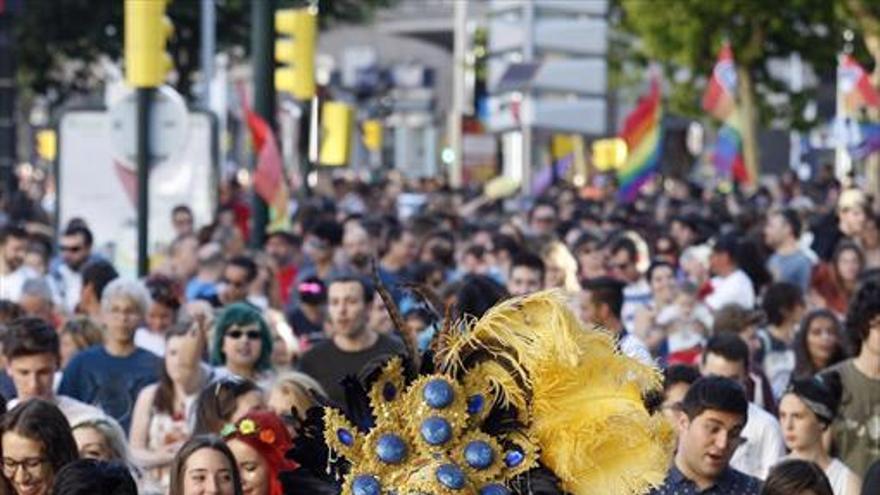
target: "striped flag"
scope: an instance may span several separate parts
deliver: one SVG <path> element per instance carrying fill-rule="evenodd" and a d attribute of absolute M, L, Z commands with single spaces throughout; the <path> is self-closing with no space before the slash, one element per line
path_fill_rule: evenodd
<path fill-rule="evenodd" d="M 628 151 L 625 163 L 618 169 L 617 174 L 619 186 L 618 197 L 619 201 L 630 202 L 636 199 L 641 188 L 657 171 L 662 150 L 662 114 L 660 84 L 658 78 L 654 77 L 648 94 L 641 98 L 635 109 L 627 117 L 619 136 L 626 142 Z"/>
<path fill-rule="evenodd" d="M 719 130 L 714 151 L 712 155 L 712 161 L 719 176 L 727 179 L 731 179 L 739 183 L 749 183 L 755 179 L 746 166 L 742 150 L 742 134 L 739 113 L 736 107 L 735 97 L 737 89 L 737 80 L 736 69 L 732 50 L 729 43 L 725 42 L 721 48 L 708 85 L 703 95 L 702 104 L 703 109 L 713 117 L 724 122 Z"/>
<path fill-rule="evenodd" d="M 847 54 L 841 57 L 837 72 L 838 91 L 843 95 L 847 113 L 851 114 L 857 109 L 862 106 L 869 106 L 880 107 L 880 93 L 873 87 L 867 74 L 858 62 Z"/>
<path fill-rule="evenodd" d="M 722 121 L 728 119 L 735 109 L 735 97 L 737 85 L 737 79 L 732 49 L 726 41 L 720 51 L 708 85 L 702 99 L 702 106 L 704 110 L 714 117 Z"/>

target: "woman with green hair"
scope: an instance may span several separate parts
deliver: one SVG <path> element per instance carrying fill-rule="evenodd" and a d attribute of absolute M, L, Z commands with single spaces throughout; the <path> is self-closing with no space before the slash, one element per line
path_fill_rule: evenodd
<path fill-rule="evenodd" d="M 211 361 L 213 365 L 221 367 L 220 372 L 226 371 L 258 383 L 267 382 L 271 377 L 272 336 L 269 327 L 258 309 L 247 303 L 235 303 L 226 307 L 220 314 L 216 322 L 212 338 L 211 353 Z"/>

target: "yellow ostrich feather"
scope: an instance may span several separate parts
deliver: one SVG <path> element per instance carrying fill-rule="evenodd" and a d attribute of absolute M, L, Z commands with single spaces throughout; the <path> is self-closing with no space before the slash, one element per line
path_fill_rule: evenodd
<path fill-rule="evenodd" d="M 547 291 L 503 302 L 489 311 L 468 330 L 450 337 L 438 354 L 438 365 L 452 374 L 466 370 L 469 356 L 486 352 L 494 362 L 506 364 L 481 370 L 468 369 L 467 374 L 491 371 L 493 383 L 505 390 L 503 395 L 519 405 L 525 400 L 528 410 L 523 416 L 528 418 L 528 437 L 540 447 L 542 462 L 560 478 L 563 490 L 574 495 L 638 495 L 662 483 L 672 452 L 672 431 L 660 415 L 650 416 L 642 401 L 643 394 L 662 385 L 659 370 L 622 355 L 608 332 L 586 328 L 567 307 L 565 296 L 559 291 Z"/>

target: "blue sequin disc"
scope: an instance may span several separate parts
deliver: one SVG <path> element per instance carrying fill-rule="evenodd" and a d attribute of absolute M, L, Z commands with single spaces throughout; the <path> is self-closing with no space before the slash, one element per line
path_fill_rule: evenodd
<path fill-rule="evenodd" d="M 506 465 L 511 468 L 515 467 L 521 464 L 525 457 L 521 451 L 517 450 L 511 450 L 506 453 L 504 460 Z"/>
<path fill-rule="evenodd" d="M 481 440 L 478 440 L 468 443 L 464 450 L 464 456 L 465 460 L 469 466 L 477 470 L 483 470 L 491 466 L 495 458 L 495 454 L 490 444 Z"/>
<path fill-rule="evenodd" d="M 465 487 L 465 476 L 463 471 L 459 467 L 454 464 L 444 464 L 437 468 L 436 473 L 436 477 L 439 483 L 445 487 L 452 490 L 459 490 Z"/>
<path fill-rule="evenodd" d="M 384 434 L 377 440 L 375 450 L 377 457 L 383 462 L 389 464 L 398 464 L 404 460 L 408 451 L 407 446 L 403 439 L 397 435 L 391 434 Z"/>
<path fill-rule="evenodd" d="M 352 434 L 349 430 L 340 427 L 337 431 L 337 437 L 340 442 L 344 445 L 349 446 L 353 445 L 354 441 L 354 438 Z"/>
<path fill-rule="evenodd" d="M 423 398 L 430 407 L 436 409 L 442 409 L 448 407 L 454 401 L 454 391 L 452 387 L 446 380 L 440 379 L 433 379 L 426 383 L 423 389 Z"/>
<path fill-rule="evenodd" d="M 450 424 L 446 419 L 436 416 L 432 416 L 423 421 L 420 430 L 421 435 L 426 442 L 431 445 L 441 445 L 449 441 L 452 436 L 452 428 Z"/>
<path fill-rule="evenodd" d="M 352 483 L 352 491 L 353 495 L 381 495 L 382 492 L 380 483 L 373 475 L 360 475 L 355 478 Z"/>
<path fill-rule="evenodd" d="M 483 408 L 485 400 L 482 395 L 477 394 L 472 396 L 468 398 L 467 405 L 467 410 L 468 414 L 473 415 L 477 414 L 481 412 Z"/>
<path fill-rule="evenodd" d="M 479 495 L 509 495 L 511 494 L 510 490 L 503 485 L 497 484 L 492 484 L 482 487 L 479 492 Z"/>
<path fill-rule="evenodd" d="M 387 403 L 395 399 L 397 395 L 397 390 L 395 386 L 392 382 L 386 382 L 384 385 L 382 390 L 383 398 Z"/>

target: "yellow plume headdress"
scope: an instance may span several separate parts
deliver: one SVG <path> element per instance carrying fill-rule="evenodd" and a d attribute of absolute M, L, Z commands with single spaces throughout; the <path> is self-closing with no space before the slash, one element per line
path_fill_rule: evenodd
<path fill-rule="evenodd" d="M 328 446 L 352 464 L 343 484 L 343 493 L 357 495 L 402 494 L 505 494 L 520 485 L 514 480 L 540 464 L 554 473 L 561 491 L 576 495 L 638 495 L 663 482 L 672 450 L 672 430 L 661 416 L 647 413 L 642 397 L 661 385 L 660 371 L 621 354 L 609 333 L 596 329 L 586 329 L 568 308 L 561 292 L 547 291 L 499 303 L 479 320 L 448 325 L 438 337 L 435 359 L 436 372 L 405 385 L 401 360 L 393 359 L 381 370 L 368 395 L 376 425 L 362 433 L 337 410 L 326 408 L 324 436 Z"/>

